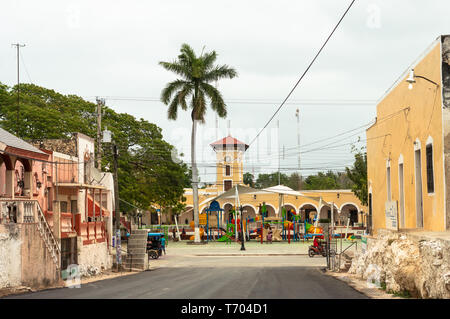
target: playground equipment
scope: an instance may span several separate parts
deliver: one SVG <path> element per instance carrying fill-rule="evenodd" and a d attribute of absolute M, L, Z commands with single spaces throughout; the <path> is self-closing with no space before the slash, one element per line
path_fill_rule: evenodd
<path fill-rule="evenodd" d="M 222 242 L 231 243 L 232 240 L 234 240 L 234 224 L 228 224 L 227 226 L 227 230 L 226 234 L 218 239 L 219 242 Z"/>
<path fill-rule="evenodd" d="M 221 229 L 220 221 L 222 220 L 222 214 L 224 210 L 220 207 L 220 205 L 218 201 L 215 200 L 211 202 L 209 206 L 206 210 L 206 240 L 208 241 L 212 239 L 214 233 L 213 232 L 213 228 L 215 227 L 210 227 L 210 225 L 217 223 L 217 230 Z M 214 216 L 211 216 L 212 211 L 213 212 L 218 213 Z M 216 221 L 211 217 L 215 217 Z M 218 237 L 219 237 L 219 232 L 217 233 Z"/>
<path fill-rule="evenodd" d="M 189 225 L 195 233 L 195 222 L 193 221 L 191 221 Z M 200 227 L 199 231 L 200 233 L 200 238 L 202 238 L 204 234 L 204 229 Z M 193 241 L 195 239 L 195 235 L 191 235 L 193 236 L 190 236 L 190 240 Z"/>

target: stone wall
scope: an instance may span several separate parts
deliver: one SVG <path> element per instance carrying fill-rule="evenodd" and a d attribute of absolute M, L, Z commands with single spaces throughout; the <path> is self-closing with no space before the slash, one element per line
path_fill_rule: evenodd
<path fill-rule="evenodd" d="M 377 238 L 369 238 L 366 251 L 356 255 L 348 272 L 357 275 L 361 278 L 368 281 L 368 284 L 375 284 L 381 287 L 385 287 L 387 291 L 396 292 L 408 292 L 412 297 L 425 298 L 450 298 L 450 240 L 425 237 L 419 234 L 407 233 L 398 233 L 384 230 L 380 230 Z"/>
<path fill-rule="evenodd" d="M 49 150 L 57 152 L 76 157 L 78 156 L 77 152 L 77 148 L 76 139 L 73 137 L 69 139 L 50 139 L 32 140 L 28 140 L 29 143 L 38 148 Z"/>
<path fill-rule="evenodd" d="M 109 253 L 108 249 L 107 242 L 91 244 L 89 245 L 83 245 L 81 238 L 78 238 L 78 262 L 80 274 L 82 276 L 88 276 L 95 275 L 100 273 L 104 270 L 110 269 L 112 266 L 112 257 Z"/>
<path fill-rule="evenodd" d="M 442 40 L 442 80 L 443 86 L 442 90 L 443 94 L 443 107 L 442 111 L 443 119 L 444 153 L 444 176 L 446 203 L 446 230 L 450 230 L 450 36 L 445 36 Z"/>
<path fill-rule="evenodd" d="M 10 224 L 6 225 L 0 225 L 0 288 L 7 288 L 21 285 L 21 256 L 20 251 L 21 247 L 20 230 L 17 224 Z"/>
<path fill-rule="evenodd" d="M 60 279 L 59 272 L 36 227 L 36 224 L 10 224 L 0 225 L 0 288 L 8 288 L 20 286 L 26 286 L 34 288 L 42 288 L 60 284 Z"/>
<path fill-rule="evenodd" d="M 60 283 L 60 272 L 51 256 L 51 255 L 44 242 L 35 224 L 22 224 L 21 227 L 23 242 L 21 249 L 22 263 L 22 285 L 34 288 L 39 288 L 50 287 L 56 284 Z"/>

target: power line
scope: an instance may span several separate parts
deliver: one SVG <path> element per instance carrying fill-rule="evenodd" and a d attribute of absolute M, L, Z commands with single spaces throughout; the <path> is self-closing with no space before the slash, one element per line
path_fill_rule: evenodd
<path fill-rule="evenodd" d="M 29 74 L 28 69 L 27 71 L 27 67 L 24 60 L 23 55 L 21 51 L 19 51 L 21 60 L 23 65 L 24 65 L 25 70 L 27 75 L 30 82 L 30 83 L 34 83 L 33 82 L 30 75 Z"/>
<path fill-rule="evenodd" d="M 263 128 L 249 144 L 249 146 L 256 140 L 261 133 L 269 124 L 286 102 L 297 87 L 301 81 L 307 73 L 319 55 L 322 51 L 337 28 L 352 6 L 356 0 L 352 0 L 352 1 L 338 22 L 317 53 L 307 68 L 296 83 L 287 96 Z"/>

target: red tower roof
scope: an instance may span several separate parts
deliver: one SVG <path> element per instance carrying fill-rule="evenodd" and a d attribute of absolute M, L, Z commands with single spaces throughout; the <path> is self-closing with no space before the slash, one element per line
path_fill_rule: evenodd
<path fill-rule="evenodd" d="M 245 143 L 240 141 L 235 138 L 234 138 L 229 135 L 230 136 L 228 136 L 217 141 L 211 144 L 210 144 L 213 148 L 214 150 L 218 149 L 227 148 L 230 146 L 233 146 L 233 148 L 244 148 L 244 151 L 248 149 L 249 145 L 245 144 Z"/>

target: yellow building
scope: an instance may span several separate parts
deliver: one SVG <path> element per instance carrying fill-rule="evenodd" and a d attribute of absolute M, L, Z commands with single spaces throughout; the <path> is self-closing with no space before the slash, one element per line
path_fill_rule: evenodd
<path fill-rule="evenodd" d="M 301 191 L 305 196 L 284 195 L 284 206 L 288 212 L 293 210 L 296 214 L 300 212 L 302 219 L 311 218 L 318 212 L 320 212 L 320 218 L 331 218 L 331 206 L 325 203 L 334 203 L 334 219 L 337 225 L 346 225 L 349 217 L 352 224 L 364 222 L 363 213 L 367 212 L 367 208 L 363 206 L 357 197 L 349 190 L 327 190 L 313 191 Z M 244 153 L 247 149 L 248 145 L 230 136 L 210 144 L 216 153 L 216 185 L 205 189 L 199 189 L 199 203 L 203 203 L 207 199 L 215 197 L 228 190 L 237 184 L 243 185 L 243 165 Z M 245 217 L 251 218 L 260 215 L 260 205 L 266 204 L 268 216 L 281 217 L 279 201 L 279 195 L 274 193 L 272 194 L 244 194 L 240 196 L 240 202 L 243 207 Z M 184 197 L 185 197 L 186 210 L 179 217 L 179 222 L 186 224 L 193 220 L 193 210 L 192 189 L 185 189 Z M 234 200 L 219 199 L 220 205 L 224 210 L 223 218 L 228 221 L 230 208 L 235 205 Z M 200 213 L 204 213 L 209 202 L 199 206 Z M 323 203 L 316 199 L 322 197 Z"/>
<path fill-rule="evenodd" d="M 379 228 L 404 229 L 416 228 L 432 231 L 444 231 L 450 229 L 450 199 L 449 195 L 450 175 L 450 68 L 450 36 L 440 36 L 431 45 L 405 72 L 385 94 L 377 105 L 377 120 L 367 131 L 367 147 L 369 206 L 369 212 L 372 216 L 374 234 Z"/>

